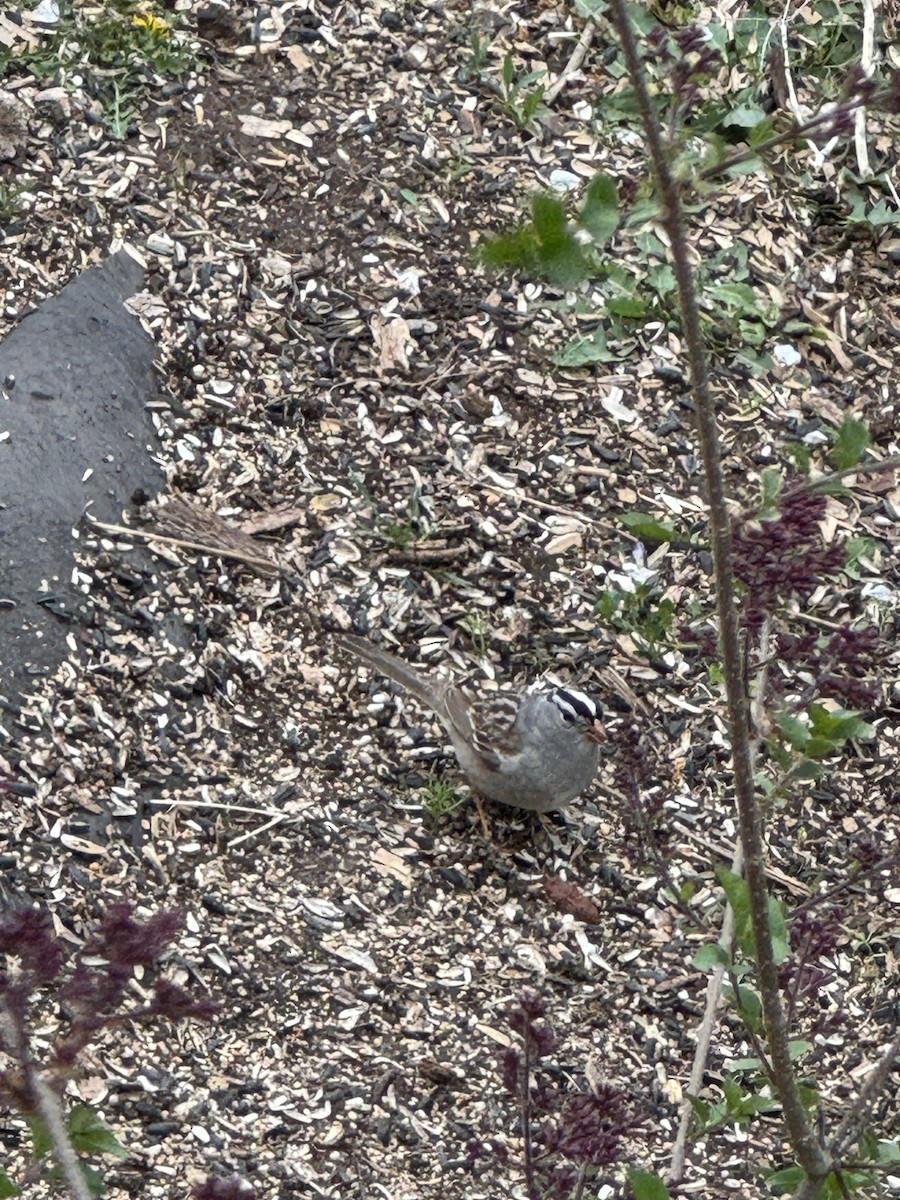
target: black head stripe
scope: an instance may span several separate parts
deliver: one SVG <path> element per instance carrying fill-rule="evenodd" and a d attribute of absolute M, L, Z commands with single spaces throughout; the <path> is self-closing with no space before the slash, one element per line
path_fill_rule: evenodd
<path fill-rule="evenodd" d="M 566 688 L 555 688 L 548 697 L 562 713 L 565 719 L 569 721 L 583 720 L 592 723 L 602 716 L 602 709 L 591 697 L 579 691 Z"/>

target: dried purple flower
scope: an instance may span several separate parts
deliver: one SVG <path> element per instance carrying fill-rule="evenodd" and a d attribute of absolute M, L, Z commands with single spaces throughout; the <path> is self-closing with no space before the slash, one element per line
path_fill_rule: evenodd
<path fill-rule="evenodd" d="M 132 916 L 133 908 L 129 903 L 121 902 L 112 906 L 104 917 L 96 934 L 87 946 L 87 953 L 100 955 L 116 966 L 130 968 L 140 965 L 147 965 L 159 959 L 168 947 L 181 926 L 181 917 L 171 910 L 162 910 L 141 923 Z"/>
<path fill-rule="evenodd" d="M 165 1018 L 175 1023 L 185 1019 L 211 1020 L 219 1010 L 219 1006 L 207 998 L 195 999 L 179 986 L 166 979 L 156 979 L 154 986 L 155 995 L 150 1007 L 151 1013 Z"/>
<path fill-rule="evenodd" d="M 546 1142 L 548 1152 L 558 1153 L 570 1161 L 597 1167 L 607 1166 L 618 1160 L 622 1140 L 639 1132 L 644 1127 L 645 1119 L 633 1110 L 625 1094 L 610 1085 L 599 1084 L 590 1091 L 566 1097 L 560 1116 L 552 1126 Z"/>
<path fill-rule="evenodd" d="M 745 620 L 750 628 L 757 629 L 767 613 L 771 613 L 794 596 L 805 599 L 830 575 L 837 571 L 845 560 L 843 543 L 836 542 L 829 546 L 823 545 L 818 523 L 825 514 L 826 499 L 816 493 L 785 493 L 779 518 L 756 523 L 744 522 L 735 528 L 733 540 L 736 575 L 746 586 Z"/>
<path fill-rule="evenodd" d="M 0 953 L 18 958 L 25 973 L 38 985 L 51 982 L 60 971 L 65 957 L 62 945 L 54 933 L 50 916 L 46 910 L 35 908 L 22 908 L 14 911 L 0 923 Z"/>

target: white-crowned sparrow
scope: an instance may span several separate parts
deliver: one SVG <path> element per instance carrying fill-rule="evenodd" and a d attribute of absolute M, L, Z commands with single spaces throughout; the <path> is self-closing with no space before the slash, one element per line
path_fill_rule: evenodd
<path fill-rule="evenodd" d="M 591 786 L 599 761 L 599 743 L 604 740 L 600 705 L 579 690 L 557 687 L 546 693 L 477 692 L 460 687 L 437 675 L 423 674 L 365 639 L 342 633 L 340 641 L 371 667 L 395 681 L 437 714 L 447 731 L 459 762 L 473 790 L 482 796 L 529 811 L 544 812 L 560 808 Z"/>

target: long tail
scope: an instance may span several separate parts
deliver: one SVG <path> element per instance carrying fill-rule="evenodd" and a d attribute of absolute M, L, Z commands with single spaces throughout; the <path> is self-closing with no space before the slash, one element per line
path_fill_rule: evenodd
<path fill-rule="evenodd" d="M 368 640 L 350 634 L 338 633 L 335 638 L 366 663 L 404 688 L 433 711 L 437 711 L 439 707 L 439 699 L 433 687 L 425 677 L 401 659 L 381 649 Z"/>

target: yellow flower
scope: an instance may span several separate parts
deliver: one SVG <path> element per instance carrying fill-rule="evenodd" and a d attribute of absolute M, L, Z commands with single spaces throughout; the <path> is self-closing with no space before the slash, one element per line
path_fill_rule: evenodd
<path fill-rule="evenodd" d="M 163 18 L 150 13 L 134 15 L 133 24 L 144 27 L 152 33 L 169 34 L 169 28 L 167 23 Z"/>

